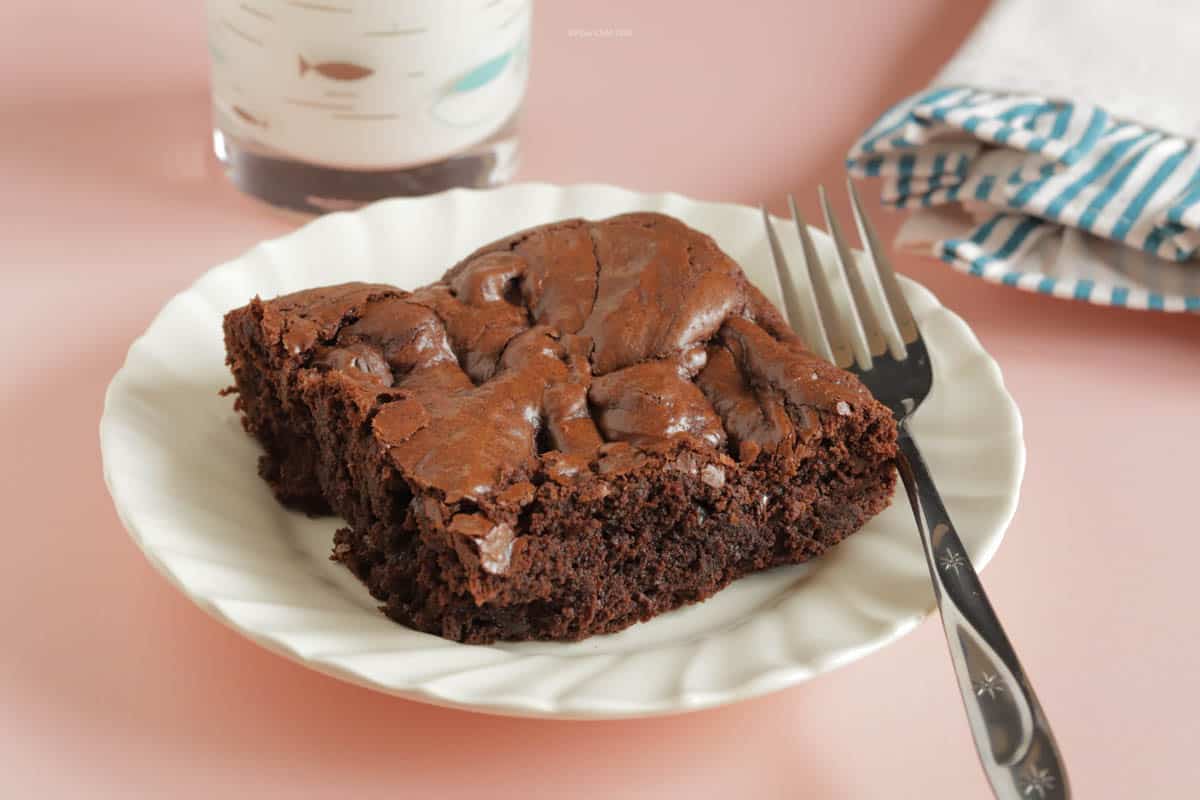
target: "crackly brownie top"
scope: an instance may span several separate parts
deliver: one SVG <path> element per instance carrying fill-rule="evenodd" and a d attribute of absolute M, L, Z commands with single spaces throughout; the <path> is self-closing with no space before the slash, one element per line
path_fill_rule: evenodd
<path fill-rule="evenodd" d="M 441 281 L 411 293 L 382 285 L 353 283 L 304 291 L 264 304 L 263 324 L 287 357 L 335 378 L 349 390 L 405 479 L 451 503 L 465 499 L 521 505 L 533 489 L 528 480 L 537 473 L 559 480 L 649 451 L 686 447 L 747 464 L 767 454 L 795 459 L 811 455 L 819 440 L 822 415 L 852 416 L 872 399 L 858 381 L 805 351 L 778 313 L 712 239 L 663 214 L 633 213 L 599 221 L 569 220 L 525 231 L 481 248 L 448 271 Z"/>

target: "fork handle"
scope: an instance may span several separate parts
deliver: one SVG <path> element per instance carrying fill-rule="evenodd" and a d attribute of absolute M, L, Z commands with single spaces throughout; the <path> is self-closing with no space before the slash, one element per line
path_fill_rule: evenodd
<path fill-rule="evenodd" d="M 1003 800 L 1055 800 L 1070 796 L 1064 765 L 1040 704 L 985 593 L 977 573 L 954 528 L 926 464 L 903 422 L 898 433 L 900 453 L 896 463 L 916 519 L 955 671 L 978 753 L 996 798 Z"/>

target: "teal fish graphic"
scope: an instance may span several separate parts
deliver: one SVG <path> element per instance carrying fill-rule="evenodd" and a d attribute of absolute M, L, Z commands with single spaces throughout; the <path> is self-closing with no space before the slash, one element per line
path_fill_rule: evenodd
<path fill-rule="evenodd" d="M 448 91 L 452 93 L 456 93 L 472 91 L 486 85 L 500 76 L 513 58 L 514 50 L 509 50 L 476 66 L 454 81 Z"/>
<path fill-rule="evenodd" d="M 523 36 L 510 48 L 473 66 L 448 82 L 438 94 L 431 108 L 432 117 L 444 124 L 455 127 L 472 127 L 501 114 L 511 112 L 506 103 L 516 99 L 512 94 L 523 84 L 527 63 L 528 44 Z"/>

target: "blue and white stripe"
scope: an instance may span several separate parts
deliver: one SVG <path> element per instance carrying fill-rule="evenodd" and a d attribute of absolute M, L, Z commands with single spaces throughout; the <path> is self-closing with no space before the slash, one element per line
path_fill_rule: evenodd
<path fill-rule="evenodd" d="M 1200 297 L 1164 298 L 1162 294 L 1120 287 L 1098 287 L 1086 277 L 1065 281 L 1031 273 L 1029 279 L 1019 263 L 1041 240 L 1069 226 L 1171 262 L 1194 262 L 1200 249 L 1200 150 L 1193 141 L 1112 118 L 1104 109 L 1080 103 L 1056 102 L 1037 97 L 1004 95 L 970 89 L 942 87 L 919 93 L 888 110 L 860 139 L 846 159 L 851 175 L 883 178 L 882 201 L 898 208 L 919 209 L 959 202 L 976 213 L 977 225 L 964 236 L 936 242 L 935 254 L 970 274 L 1044 293 L 1117 305 L 1200 308 Z"/>

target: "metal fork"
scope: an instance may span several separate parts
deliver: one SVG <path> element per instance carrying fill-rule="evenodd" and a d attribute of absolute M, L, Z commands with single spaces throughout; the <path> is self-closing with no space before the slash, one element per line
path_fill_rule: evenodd
<path fill-rule="evenodd" d="M 863 209 L 852 181 L 846 182 L 860 237 L 874 267 L 874 279 L 882 290 L 883 309 L 876 308 L 822 186 L 819 199 L 837 253 L 832 273 L 849 287 L 848 315 L 840 311 L 806 224 L 789 194 L 789 208 L 801 243 L 815 305 L 806 312 L 766 208 L 763 215 L 789 321 L 799 334 L 805 316 L 815 317 L 818 324 L 810 327 L 810 350 L 854 374 L 894 413 L 898 426 L 898 470 L 915 517 L 956 674 L 976 748 L 994 794 L 1002 800 L 1055 800 L 1070 796 L 1064 764 L 1040 704 L 991 605 L 934 484 L 934 480 L 909 431 L 908 422 L 932 389 L 933 377 L 928 351 L 884 249 Z M 877 312 L 882 310 L 891 335 Z"/>

